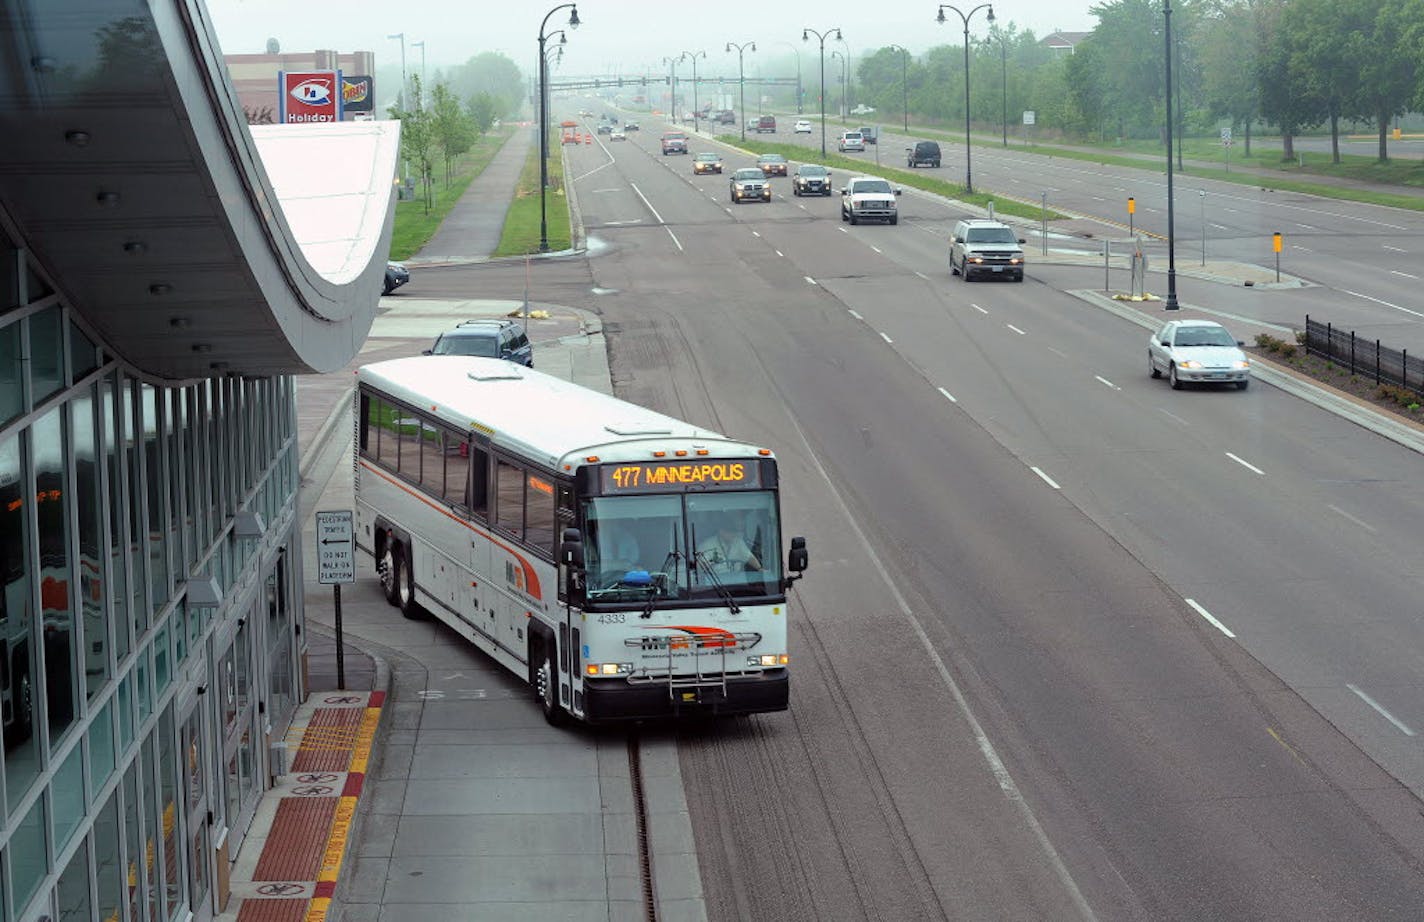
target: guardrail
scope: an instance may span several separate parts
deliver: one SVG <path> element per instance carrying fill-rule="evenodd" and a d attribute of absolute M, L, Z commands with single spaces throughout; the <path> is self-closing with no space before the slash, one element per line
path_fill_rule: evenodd
<path fill-rule="evenodd" d="M 1348 367 L 1352 375 L 1373 375 L 1377 384 L 1388 384 L 1400 386 L 1424 397 L 1424 360 L 1409 356 L 1407 351 L 1384 347 L 1379 339 L 1372 341 L 1358 337 L 1355 332 L 1334 328 L 1332 323 L 1312 320 L 1307 314 L 1305 348 L 1307 353 L 1324 359 L 1342 367 Z"/>

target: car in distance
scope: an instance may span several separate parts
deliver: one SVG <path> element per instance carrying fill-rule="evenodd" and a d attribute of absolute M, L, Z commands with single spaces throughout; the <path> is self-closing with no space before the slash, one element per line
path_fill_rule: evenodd
<path fill-rule="evenodd" d="M 610 133 L 609 140 L 612 141 L 626 141 L 627 139 L 625 131 L 616 128 Z"/>
<path fill-rule="evenodd" d="M 670 131 L 663 134 L 661 140 L 661 151 L 663 155 L 688 153 L 686 133 L 679 131 Z"/>
<path fill-rule="evenodd" d="M 758 133 L 776 133 L 777 128 L 775 116 L 769 115 L 764 115 L 759 117 L 756 129 Z"/>
<path fill-rule="evenodd" d="M 534 364 L 532 348 L 523 325 L 511 319 L 495 318 L 467 320 L 437 337 L 431 348 L 423 351 L 423 355 L 451 355 L 501 358 L 533 368 Z"/>
<path fill-rule="evenodd" d="M 1024 254 L 1021 246 L 1025 241 L 1017 236 L 1011 228 L 994 219 L 965 219 L 957 222 L 951 234 L 949 258 L 951 275 L 960 275 L 965 282 L 980 276 L 997 276 L 1022 282 L 1024 275 Z"/>
<path fill-rule="evenodd" d="M 771 202 L 771 188 L 767 178 L 759 168 L 748 167 L 736 170 L 732 175 L 730 181 L 730 198 L 733 203 L 757 200 L 767 202 Z"/>
<path fill-rule="evenodd" d="M 382 295 L 388 295 L 397 288 L 407 283 L 411 277 L 405 264 L 394 262 L 388 262 L 385 273 Z"/>
<path fill-rule="evenodd" d="M 793 194 L 797 196 L 808 195 L 815 195 L 830 196 L 832 191 L 831 182 L 831 173 L 826 167 L 816 164 L 803 164 L 797 169 L 792 178 Z"/>
<path fill-rule="evenodd" d="M 759 118 L 748 118 L 745 124 L 745 130 L 749 132 L 757 132 L 759 125 Z"/>
<path fill-rule="evenodd" d="M 736 124 L 736 113 L 731 109 L 724 109 L 716 114 L 716 122 L 720 124 Z"/>
<path fill-rule="evenodd" d="M 1181 389 L 1185 383 L 1232 383 L 1239 389 L 1247 389 L 1250 378 L 1250 362 L 1242 349 L 1243 343 L 1237 340 L 1218 322 L 1205 320 L 1176 320 L 1168 322 L 1148 339 L 1149 375 L 1155 379 L 1166 374 L 1173 389 Z"/>
<path fill-rule="evenodd" d="M 863 135 L 858 132 L 846 131 L 841 134 L 838 141 L 838 150 L 841 152 L 865 152 L 865 143 Z"/>
<path fill-rule="evenodd" d="M 856 130 L 861 134 L 865 144 L 878 144 L 878 128 L 871 126 L 862 126 Z"/>
<path fill-rule="evenodd" d="M 867 220 L 881 221 L 893 225 L 898 223 L 898 213 L 896 199 L 901 193 L 900 189 L 891 187 L 888 181 L 877 177 L 861 176 L 849 179 L 841 189 L 841 219 L 854 225 Z"/>
<path fill-rule="evenodd" d="M 907 166 L 911 168 L 922 166 L 939 167 L 941 160 L 941 150 L 936 141 L 919 141 L 912 147 L 906 148 L 907 158 Z"/>
<path fill-rule="evenodd" d="M 640 129 L 639 124 L 635 121 L 630 121 L 624 124 L 624 131 L 627 132 L 639 131 Z"/>
<path fill-rule="evenodd" d="M 850 110 L 850 114 L 857 115 L 868 115 L 873 113 L 877 110 L 873 107 L 867 106 L 863 104 L 858 104 Z"/>
<path fill-rule="evenodd" d="M 693 171 L 695 175 L 710 173 L 722 174 L 723 170 L 722 158 L 718 154 L 710 152 L 696 154 L 693 160 Z"/>
<path fill-rule="evenodd" d="M 762 154 L 757 159 L 757 167 L 768 177 L 775 175 L 786 176 L 788 172 L 788 163 L 785 157 L 779 154 Z"/>
<path fill-rule="evenodd" d="M 796 122 L 794 126 L 794 133 L 812 133 L 812 125 L 809 120 L 801 119 Z"/>
<path fill-rule="evenodd" d="M 598 125 L 596 129 L 596 134 L 611 134 L 613 130 L 613 125 L 604 121 Z"/>

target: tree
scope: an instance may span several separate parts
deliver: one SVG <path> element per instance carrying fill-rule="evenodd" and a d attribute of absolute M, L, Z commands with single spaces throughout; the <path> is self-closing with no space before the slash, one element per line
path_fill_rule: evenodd
<path fill-rule="evenodd" d="M 1100 70 L 1099 84 L 1107 114 L 1117 120 L 1119 135 L 1154 131 L 1164 136 L 1163 126 L 1165 78 L 1164 48 L 1161 33 L 1163 18 L 1160 0 L 1109 0 L 1090 8 L 1089 13 L 1099 20 L 1091 39 L 1097 53 L 1095 62 Z"/>
<path fill-rule="evenodd" d="M 498 116 L 497 103 L 493 97 L 487 92 L 480 92 L 469 98 L 466 104 L 466 110 L 474 130 L 478 134 L 483 135 L 489 131 Z"/>
<path fill-rule="evenodd" d="M 437 83 L 433 89 L 430 111 L 432 132 L 443 156 L 447 186 L 451 181 L 453 161 L 472 148 L 476 133 L 472 120 L 449 89 L 444 83 Z"/>
<path fill-rule="evenodd" d="M 274 37 L 266 39 L 266 54 L 271 55 L 275 55 L 280 54 L 280 42 Z"/>
<path fill-rule="evenodd" d="M 1313 89 L 1314 85 L 1300 69 L 1305 66 L 1304 56 L 1295 52 L 1299 34 L 1293 30 L 1287 16 L 1292 0 L 1268 0 L 1257 7 L 1257 83 L 1259 88 L 1261 115 L 1278 126 L 1283 138 L 1282 160 L 1295 160 L 1293 141 L 1296 134 L 1319 124 L 1324 120 L 1327 109 L 1325 102 Z"/>
<path fill-rule="evenodd" d="M 412 76 L 410 97 L 414 105 L 411 110 L 395 110 L 394 114 L 401 122 L 401 144 L 403 156 L 415 162 L 425 190 L 425 213 L 429 213 L 432 203 L 431 177 L 433 159 L 437 142 L 433 116 L 421 104 L 422 87 L 418 76 Z"/>
<path fill-rule="evenodd" d="M 496 117 L 505 117 L 518 112 L 525 97 L 525 80 L 519 69 L 511 59 L 498 52 L 485 52 L 471 58 L 464 64 L 451 69 L 448 82 L 451 90 L 458 98 L 467 99 L 481 92 L 486 93 L 495 101 L 497 109 Z"/>
<path fill-rule="evenodd" d="M 1402 0 L 1374 0 L 1368 4 L 1368 34 L 1362 32 L 1352 44 L 1360 64 L 1359 92 L 1351 108 L 1351 115 L 1374 120 L 1378 133 L 1378 161 L 1388 162 L 1387 134 L 1390 120 L 1406 112 L 1418 86 L 1419 66 L 1414 49 L 1418 49 L 1418 34 L 1411 36 L 1411 28 L 1419 25 L 1424 9 L 1419 3 L 1407 3 Z"/>
<path fill-rule="evenodd" d="M 1260 113 L 1260 90 L 1257 78 L 1258 74 L 1255 10 L 1249 2 L 1234 2 L 1211 10 L 1202 21 L 1196 44 L 1202 74 L 1202 100 L 1211 116 L 1228 118 L 1233 129 L 1243 129 L 1245 142 L 1245 156 L 1250 157 L 1251 125 Z"/>

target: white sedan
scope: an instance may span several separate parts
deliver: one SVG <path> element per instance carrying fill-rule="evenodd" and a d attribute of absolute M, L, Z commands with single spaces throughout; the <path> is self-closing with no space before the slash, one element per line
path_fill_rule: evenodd
<path fill-rule="evenodd" d="M 626 134 L 623 130 L 615 129 L 611 131 L 609 139 L 611 141 L 626 141 Z"/>
<path fill-rule="evenodd" d="M 1173 389 L 1181 389 L 1185 383 L 1233 383 L 1240 390 L 1249 386 L 1250 363 L 1242 349 L 1243 343 L 1234 339 L 1220 323 L 1204 320 L 1175 320 L 1168 322 L 1150 337 L 1148 344 L 1149 373 L 1152 378 L 1160 378 L 1165 372 Z"/>
<path fill-rule="evenodd" d="M 803 119 L 796 122 L 794 128 L 794 133 L 812 133 L 812 123 L 808 120 Z"/>

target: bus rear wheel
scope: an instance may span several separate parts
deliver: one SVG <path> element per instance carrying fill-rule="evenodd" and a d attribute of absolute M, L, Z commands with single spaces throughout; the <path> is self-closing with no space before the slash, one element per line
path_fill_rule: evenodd
<path fill-rule="evenodd" d="M 397 554 L 396 559 L 395 577 L 396 589 L 396 603 L 404 617 L 411 620 L 423 620 L 426 616 L 425 611 L 415 599 L 413 581 L 412 568 L 404 556 Z"/>
<path fill-rule="evenodd" d="M 535 694 L 546 722 L 554 726 L 563 726 L 567 721 L 567 716 L 558 700 L 557 678 L 552 657 L 546 642 L 539 642 L 535 648 L 535 658 L 536 666 L 533 678 Z"/>

